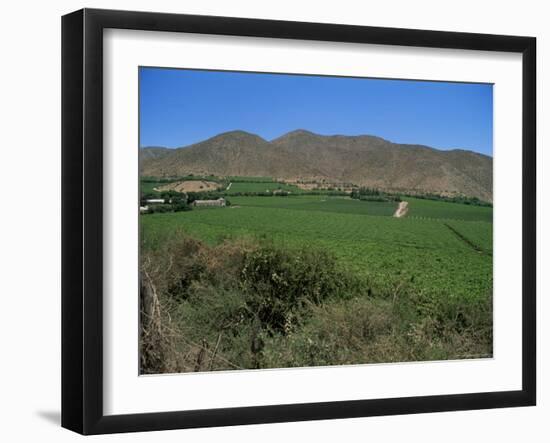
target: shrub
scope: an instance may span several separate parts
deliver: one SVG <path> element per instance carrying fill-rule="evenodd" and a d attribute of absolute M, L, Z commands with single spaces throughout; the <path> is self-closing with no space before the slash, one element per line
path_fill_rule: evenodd
<path fill-rule="evenodd" d="M 269 246 L 264 246 L 248 253 L 245 258 L 244 265 L 241 272 L 242 283 L 253 296 L 249 297 L 248 303 L 252 311 L 256 313 L 262 324 L 277 331 L 284 331 L 288 329 L 299 311 L 305 308 L 310 304 L 318 304 L 329 297 L 336 296 L 345 289 L 345 279 L 342 273 L 338 271 L 335 257 L 325 251 L 310 249 L 291 250 Z"/>
<path fill-rule="evenodd" d="M 142 321 L 141 348 L 141 371 L 147 373 L 253 368 L 289 367 L 467 358 L 492 355 L 492 314 L 491 295 L 466 300 L 447 293 L 429 293 L 416 291 L 408 278 L 389 280 L 375 287 L 339 268 L 337 259 L 330 253 L 317 249 L 295 249 L 247 238 L 226 239 L 215 246 L 211 246 L 178 232 L 155 249 L 145 248 L 141 255 L 142 274 L 146 274 L 158 298 L 154 321 Z"/>

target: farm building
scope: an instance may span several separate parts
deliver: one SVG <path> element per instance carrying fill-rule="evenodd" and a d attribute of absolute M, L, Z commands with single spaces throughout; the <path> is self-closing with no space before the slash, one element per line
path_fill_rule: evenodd
<path fill-rule="evenodd" d="M 226 205 L 226 200 L 223 198 L 219 198 L 215 200 L 195 200 L 193 203 L 194 206 L 199 207 L 225 207 Z"/>
<path fill-rule="evenodd" d="M 163 204 L 165 203 L 165 199 L 148 199 L 147 198 L 146 203 L 151 204 Z"/>

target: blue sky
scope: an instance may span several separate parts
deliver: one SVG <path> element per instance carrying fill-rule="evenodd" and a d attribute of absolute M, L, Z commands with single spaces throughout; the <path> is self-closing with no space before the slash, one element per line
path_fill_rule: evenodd
<path fill-rule="evenodd" d="M 304 129 L 324 135 L 340 134 L 347 135 L 369 134 L 379 136 L 396 143 L 422 144 L 441 149 L 463 148 L 492 156 L 493 134 L 493 85 L 454 83 L 270 74 L 186 70 L 142 67 L 139 71 L 140 79 L 140 146 L 181 147 L 204 140 L 220 133 L 237 129 L 257 134 L 266 139 L 271 140 L 295 129 Z"/>

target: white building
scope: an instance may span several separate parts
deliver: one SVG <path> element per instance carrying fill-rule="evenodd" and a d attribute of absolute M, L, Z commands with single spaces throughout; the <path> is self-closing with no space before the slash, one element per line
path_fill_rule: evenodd
<path fill-rule="evenodd" d="M 194 206 L 199 207 L 225 207 L 226 205 L 226 200 L 223 198 L 219 198 L 216 200 L 195 200 L 193 203 Z"/>

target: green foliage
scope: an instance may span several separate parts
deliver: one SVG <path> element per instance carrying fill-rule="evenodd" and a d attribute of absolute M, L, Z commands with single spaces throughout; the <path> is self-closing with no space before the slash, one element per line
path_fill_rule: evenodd
<path fill-rule="evenodd" d="M 476 197 L 469 197 L 461 195 L 455 196 L 447 196 L 431 193 L 418 193 L 412 194 L 408 193 L 398 194 L 391 192 L 386 192 L 376 188 L 361 187 L 359 188 L 354 188 L 351 193 L 351 198 L 369 201 L 401 201 L 403 196 L 407 197 L 407 201 L 411 198 L 419 200 L 427 200 L 477 206 L 492 208 L 492 203 L 483 201 Z"/>
<path fill-rule="evenodd" d="M 409 213 L 404 219 L 391 217 L 398 204 L 394 201 L 377 202 L 333 195 L 293 194 L 284 196 L 268 193 L 264 196 L 231 196 L 232 206 L 226 209 L 153 214 L 140 219 L 142 269 L 150 275 L 159 295 L 160 308 L 154 331 L 142 330 L 143 372 L 148 373 L 330 365 L 488 357 L 492 355 L 492 208 L 408 197 Z M 190 193 L 189 199 L 220 198 L 224 192 Z M 172 195 L 172 204 L 151 207 L 170 206 L 184 198 Z M 364 199 L 378 199 L 380 195 L 365 195 Z"/>
<path fill-rule="evenodd" d="M 413 278 L 414 289 L 436 293 L 445 293 L 472 298 L 485 293 L 492 287 L 492 256 L 478 253 L 444 225 L 449 223 L 473 242 L 490 252 L 492 223 L 417 218 L 413 216 L 400 219 L 368 215 L 370 206 L 386 211 L 386 215 L 391 215 L 395 209 L 395 203 L 360 202 L 349 199 L 321 199 L 315 196 L 289 197 L 284 198 L 250 197 L 232 197 L 233 206 L 224 210 L 194 211 L 176 214 L 156 214 L 141 218 L 141 229 L 144 240 L 150 243 L 163 232 L 168 233 L 183 227 L 189 234 L 215 245 L 222 239 L 246 236 L 257 238 L 266 238 L 281 246 L 296 248 L 309 247 L 322 248 L 334 254 L 340 264 L 353 273 L 368 278 L 381 286 L 387 281 L 392 281 L 397 278 Z M 450 203 L 423 201 L 445 207 L 456 206 Z M 468 210 L 487 210 L 485 208 L 455 205 Z"/>
<path fill-rule="evenodd" d="M 445 302 L 428 304 L 423 310 L 418 309 L 418 294 L 409 289 L 402 291 L 398 299 L 393 299 L 391 292 L 382 297 L 356 297 L 350 300 L 334 301 L 311 308 L 311 312 L 301 328 L 289 337 L 280 335 L 273 337 L 265 347 L 262 363 L 267 367 L 284 367 L 319 366 L 349 364 L 440 360 L 483 357 L 490 357 L 492 353 L 492 310 L 489 296 L 477 303 L 459 303 L 439 298 Z"/>
<path fill-rule="evenodd" d="M 468 197 L 463 195 L 453 196 L 446 196 L 437 194 L 429 193 L 423 194 L 403 194 L 408 197 L 412 197 L 417 199 L 421 199 L 438 201 L 461 204 L 468 205 L 485 207 L 492 208 L 493 206 L 491 202 L 483 201 L 476 197 Z"/>
<path fill-rule="evenodd" d="M 263 177 L 259 176 L 255 177 L 251 176 L 230 176 L 225 178 L 228 182 L 239 183 L 247 183 L 251 182 L 260 183 L 270 183 L 274 182 L 273 178 L 271 177 Z"/>
<path fill-rule="evenodd" d="M 174 191 L 165 191 L 156 195 L 148 195 L 141 198 L 140 205 L 149 207 L 145 214 L 147 214 L 174 212 L 188 211 L 192 209 L 188 203 L 187 198 L 184 194 Z M 151 204 L 146 201 L 149 199 L 157 199 L 164 200 L 164 203 L 153 203 Z"/>
<path fill-rule="evenodd" d="M 142 194 L 140 200 L 141 205 L 146 205 L 146 200 L 151 199 L 163 199 L 167 201 L 177 201 L 186 200 L 186 197 L 184 193 L 177 192 L 177 191 L 170 190 L 166 191 L 158 192 L 156 191 Z"/>
<path fill-rule="evenodd" d="M 231 188 L 225 192 L 229 195 L 256 195 L 260 194 L 267 195 L 272 195 L 278 192 L 290 192 L 294 194 L 298 194 L 302 192 L 302 190 L 296 186 L 273 181 L 232 181 Z"/>
<path fill-rule="evenodd" d="M 370 188 L 362 187 L 353 189 L 350 196 L 351 198 L 363 201 L 384 202 L 397 202 L 401 201 L 400 196 L 394 194 L 382 192 L 381 190 L 374 188 Z"/>
<path fill-rule="evenodd" d="M 182 201 L 175 202 L 168 204 L 154 204 L 148 205 L 148 210 L 145 214 L 171 213 L 176 212 L 189 211 L 192 209 L 186 202 L 182 200 Z"/>
<path fill-rule="evenodd" d="M 250 300 L 250 307 L 256 314 L 261 322 L 273 330 L 284 331 L 292 321 L 293 314 L 311 303 L 317 304 L 332 296 L 337 296 L 347 287 L 346 278 L 337 268 L 335 257 L 326 251 L 321 251 L 310 248 L 306 249 L 292 250 L 271 246 L 264 246 L 247 254 L 241 274 L 243 284 L 255 297 Z"/>
<path fill-rule="evenodd" d="M 284 199 L 268 198 L 241 197 L 233 198 L 234 204 L 246 207 L 261 207 L 313 211 L 373 215 L 391 216 L 395 212 L 397 204 L 390 202 L 359 202 L 346 197 L 339 197 L 323 195 L 309 195 L 292 196 L 288 196 Z"/>
<path fill-rule="evenodd" d="M 492 355 L 492 311 L 490 290 L 473 299 L 453 296 L 452 292 L 440 291 L 436 294 L 416 290 L 410 278 L 396 277 L 379 287 L 352 275 L 331 252 L 318 248 L 287 248 L 271 243 L 246 239 L 226 240 L 213 247 L 185 235 L 171 233 L 155 250 L 144 242 L 141 263 L 143 274 L 150 275 L 160 299 L 159 321 L 155 322 L 156 335 L 144 329 L 142 339 L 142 349 L 155 350 L 154 359 L 144 359 L 153 366 L 143 368 L 144 373 L 197 371 L 228 369 L 286 367 L 487 357 Z"/>
<path fill-rule="evenodd" d="M 448 225 L 483 251 L 491 255 L 493 251 L 493 227 L 492 223 L 489 223 L 477 221 L 466 223 L 451 220 L 446 223 Z"/>
<path fill-rule="evenodd" d="M 493 216 L 493 207 L 470 205 L 426 199 L 420 199 L 416 197 L 406 197 L 405 200 L 409 202 L 409 208 L 408 217 L 432 218 L 437 219 L 450 219 L 470 221 L 477 221 L 492 222 Z"/>

